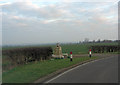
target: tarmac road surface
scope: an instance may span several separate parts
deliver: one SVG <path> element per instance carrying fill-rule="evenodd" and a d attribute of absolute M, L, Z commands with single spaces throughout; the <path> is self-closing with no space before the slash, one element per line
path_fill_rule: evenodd
<path fill-rule="evenodd" d="M 69 70 L 53 78 L 48 81 L 44 82 L 47 83 L 118 83 L 118 56 L 110 56 L 112 57 L 108 57 L 100 60 L 95 61 L 85 64 L 78 66 L 75 68 Z"/>

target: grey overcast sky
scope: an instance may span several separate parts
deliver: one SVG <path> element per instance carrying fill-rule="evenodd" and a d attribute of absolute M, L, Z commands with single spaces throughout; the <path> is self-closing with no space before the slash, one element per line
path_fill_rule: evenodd
<path fill-rule="evenodd" d="M 2 11 L 0 11 L 0 15 L 2 15 L 2 44 L 5 45 L 12 45 L 33 44 L 42 44 L 47 43 L 68 42 L 77 42 L 82 41 L 86 38 L 89 38 L 89 40 L 96 40 L 100 39 L 102 40 L 107 39 L 114 40 L 118 39 L 118 12 L 118 3 L 116 2 L 103 2 L 105 1 L 99 2 L 73 2 L 69 2 L 65 0 L 62 2 L 53 0 L 55 1 L 49 2 L 51 1 L 46 1 L 42 2 L 38 0 L 36 2 L 32 0 L 20 1 L 21 0 L 16 1 L 12 0 L 0 0 L 0 8 L 2 8 Z"/>

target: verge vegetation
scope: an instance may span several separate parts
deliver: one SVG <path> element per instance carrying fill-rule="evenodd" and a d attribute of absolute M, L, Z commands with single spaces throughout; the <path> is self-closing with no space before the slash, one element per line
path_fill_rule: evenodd
<path fill-rule="evenodd" d="M 79 58 L 73 58 L 73 62 L 70 62 L 69 58 L 63 59 L 48 60 L 40 62 L 32 63 L 34 62 L 30 63 L 27 64 L 23 65 L 22 65 L 18 67 L 16 67 L 6 72 L 3 72 L 3 83 L 29 83 L 33 82 L 38 79 L 42 77 L 46 76 L 51 73 L 63 68 L 69 67 L 70 66 L 81 62 L 84 61 L 91 59 L 95 59 L 99 57 L 91 57 L 93 58 L 85 57 L 81 57 Z"/>

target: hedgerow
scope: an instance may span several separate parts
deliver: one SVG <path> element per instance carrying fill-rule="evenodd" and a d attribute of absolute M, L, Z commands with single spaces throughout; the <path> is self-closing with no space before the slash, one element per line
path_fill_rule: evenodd
<path fill-rule="evenodd" d="M 50 47 L 30 47 L 28 48 L 19 48 L 7 50 L 3 50 L 3 52 L 2 52 L 4 56 L 6 56 L 10 57 L 10 58 L 14 64 L 24 64 L 30 62 L 36 61 L 40 61 L 50 59 L 53 52 L 52 48 Z"/>

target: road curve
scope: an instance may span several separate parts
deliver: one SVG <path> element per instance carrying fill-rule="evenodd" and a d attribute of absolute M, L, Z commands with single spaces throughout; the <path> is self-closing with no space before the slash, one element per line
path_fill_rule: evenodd
<path fill-rule="evenodd" d="M 51 80 L 44 82 L 47 83 L 118 83 L 118 56 L 113 56 L 103 59 L 93 62 L 91 62 L 87 64 L 80 66 L 79 66 L 74 69 L 72 69 L 57 76 L 52 79 L 49 79 Z"/>

